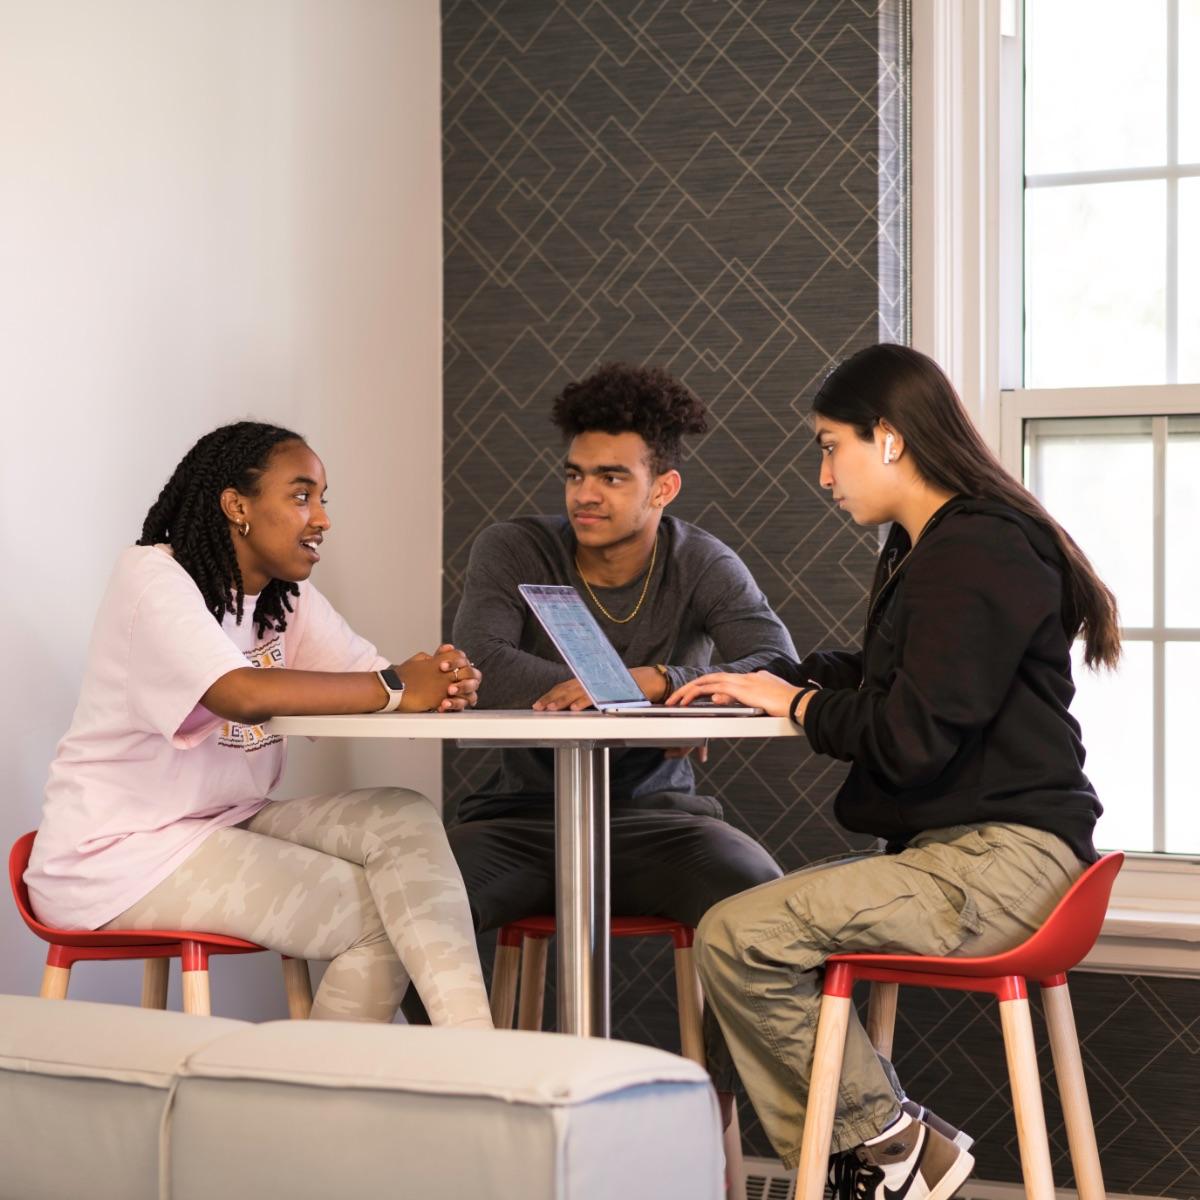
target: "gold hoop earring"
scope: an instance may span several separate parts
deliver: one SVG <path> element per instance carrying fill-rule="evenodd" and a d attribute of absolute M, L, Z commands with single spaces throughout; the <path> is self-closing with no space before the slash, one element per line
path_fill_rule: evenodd
<path fill-rule="evenodd" d="M 248 537 L 250 530 L 250 522 L 247 520 L 240 525 L 240 532 L 242 537 Z"/>

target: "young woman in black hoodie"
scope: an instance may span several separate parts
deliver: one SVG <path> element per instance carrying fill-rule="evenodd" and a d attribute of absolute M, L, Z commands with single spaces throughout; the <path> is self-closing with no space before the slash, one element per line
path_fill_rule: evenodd
<path fill-rule="evenodd" d="M 830 374 L 813 402 L 823 486 L 858 525 L 893 525 L 876 567 L 861 650 L 817 652 L 749 675 L 703 675 L 675 693 L 670 703 L 687 703 L 700 696 L 755 705 L 803 724 L 811 748 L 852 764 L 834 805 L 843 826 L 884 839 L 887 850 L 812 867 L 723 902 L 708 912 L 697 933 L 697 961 L 705 988 L 765 1130 L 787 1166 L 798 1162 L 821 990 L 820 967 L 830 954 L 855 951 L 977 956 L 1002 952 L 1031 935 L 1095 853 L 1091 836 L 1101 807 L 1085 774 L 1078 723 L 1070 716 L 1072 641 L 1081 635 L 1088 667 L 1115 666 L 1120 651 L 1115 600 L 1073 541 L 1031 494 L 1009 476 L 983 442 L 946 377 L 931 359 L 906 347 L 882 343 L 858 352 Z M 834 1128 L 833 1180 L 846 1200 L 946 1200 L 973 1167 L 969 1138 L 907 1099 L 852 1015 Z"/>

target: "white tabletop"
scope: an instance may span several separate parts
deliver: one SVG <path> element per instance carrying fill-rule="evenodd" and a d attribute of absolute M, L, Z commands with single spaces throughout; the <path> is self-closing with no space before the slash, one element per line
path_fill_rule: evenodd
<path fill-rule="evenodd" d="M 277 717 L 266 725 L 270 733 L 327 737 L 426 739 L 502 744 L 551 745 L 576 742 L 599 743 L 612 746 L 640 743 L 662 746 L 695 744 L 705 739 L 771 738 L 785 736 L 802 736 L 803 731 L 785 717 L 755 716 L 637 716 L 593 711 L 550 713 L 526 711 L 493 710 L 456 713 L 382 714 Z"/>

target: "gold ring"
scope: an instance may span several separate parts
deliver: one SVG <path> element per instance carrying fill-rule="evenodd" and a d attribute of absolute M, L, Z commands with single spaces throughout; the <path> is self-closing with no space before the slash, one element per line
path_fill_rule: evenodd
<path fill-rule="evenodd" d="M 458 681 L 460 669 L 456 667 L 453 672 L 453 679 L 456 684 Z"/>

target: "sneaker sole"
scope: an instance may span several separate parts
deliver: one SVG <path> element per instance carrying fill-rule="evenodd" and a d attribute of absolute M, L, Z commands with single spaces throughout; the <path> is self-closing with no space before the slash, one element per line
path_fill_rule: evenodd
<path fill-rule="evenodd" d="M 947 1172 L 928 1193 L 924 1200 L 949 1200 L 971 1174 L 974 1168 L 975 1160 L 970 1153 L 963 1150 Z"/>

